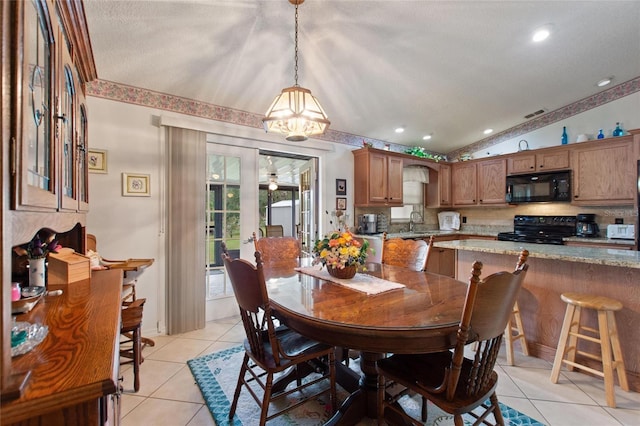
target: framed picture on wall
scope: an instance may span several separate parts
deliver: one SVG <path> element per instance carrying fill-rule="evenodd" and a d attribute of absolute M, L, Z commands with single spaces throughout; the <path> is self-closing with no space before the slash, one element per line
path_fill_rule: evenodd
<path fill-rule="evenodd" d="M 337 199 L 336 197 L 336 210 L 346 210 L 347 208 L 347 199 L 342 197 L 338 197 Z"/>
<path fill-rule="evenodd" d="M 100 173 L 107 174 L 107 151 L 98 149 L 88 149 L 88 171 L 92 173 Z"/>
<path fill-rule="evenodd" d="M 145 174 L 122 173 L 122 196 L 150 197 L 150 174 Z"/>
<path fill-rule="evenodd" d="M 347 194 L 346 183 L 347 185 L 346 179 L 336 179 L 336 195 L 347 195 Z"/>

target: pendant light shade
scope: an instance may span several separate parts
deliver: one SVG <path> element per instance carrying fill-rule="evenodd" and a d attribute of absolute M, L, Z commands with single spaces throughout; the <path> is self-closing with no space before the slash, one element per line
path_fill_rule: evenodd
<path fill-rule="evenodd" d="M 330 124 L 326 114 L 318 101 L 311 93 L 309 89 L 303 88 L 298 85 L 298 6 L 305 0 L 289 0 L 295 7 L 295 68 L 294 85 L 285 89 L 275 98 L 262 121 L 266 132 L 275 132 L 285 134 L 288 141 L 304 141 L 310 136 L 323 134 Z"/>

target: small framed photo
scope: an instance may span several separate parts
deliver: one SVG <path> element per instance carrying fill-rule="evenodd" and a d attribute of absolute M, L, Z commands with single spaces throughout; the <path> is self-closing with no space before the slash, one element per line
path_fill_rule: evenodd
<path fill-rule="evenodd" d="M 347 184 L 346 179 L 336 179 L 336 195 L 347 195 L 347 190 L 346 186 Z"/>
<path fill-rule="evenodd" d="M 347 208 L 347 198 L 339 197 L 337 198 L 336 199 L 336 210 L 346 210 Z"/>
<path fill-rule="evenodd" d="M 150 174 L 144 174 L 122 173 L 122 196 L 150 197 Z"/>
<path fill-rule="evenodd" d="M 91 173 L 98 173 L 107 174 L 107 151 L 98 149 L 88 149 L 88 171 Z"/>

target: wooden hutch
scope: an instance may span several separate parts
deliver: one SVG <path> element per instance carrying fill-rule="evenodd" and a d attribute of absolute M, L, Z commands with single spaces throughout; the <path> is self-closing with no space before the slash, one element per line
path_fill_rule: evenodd
<path fill-rule="evenodd" d="M 13 247 L 29 242 L 39 230 L 46 227 L 55 230 L 62 245 L 84 253 L 86 244 L 86 214 L 89 208 L 87 141 L 88 118 L 85 95 L 85 84 L 97 77 L 82 0 L 25 0 L 0 2 L 2 40 L 2 114 L 0 120 L 2 131 L 1 170 L 0 181 L 2 188 L 0 271 L 2 277 L 0 335 L 2 348 L 0 365 L 3 424 L 90 424 L 117 423 L 117 415 L 108 412 L 108 406 L 118 405 L 111 394 L 117 395 L 118 347 L 121 271 L 114 271 L 68 286 L 61 297 L 46 296 L 30 313 L 18 316 L 18 320 L 44 322 L 49 328 L 49 336 L 28 354 L 11 357 L 11 340 L 12 316 L 11 295 Z M 86 362 L 98 349 L 107 353 L 107 361 L 98 366 Z M 108 325 L 92 324 L 95 315 L 107 315 Z M 68 343 L 80 338 L 84 346 L 70 348 Z M 80 315 L 71 323 L 65 323 L 73 315 Z M 77 310 L 79 300 L 84 310 Z M 59 311 L 69 316 L 61 319 Z M 99 282 L 101 294 L 96 294 Z"/>

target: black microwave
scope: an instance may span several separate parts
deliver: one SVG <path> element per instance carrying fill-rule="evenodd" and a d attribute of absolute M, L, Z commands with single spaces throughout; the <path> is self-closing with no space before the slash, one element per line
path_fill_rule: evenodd
<path fill-rule="evenodd" d="M 571 175 L 570 171 L 561 171 L 559 172 L 554 172 L 522 175 L 508 176 L 506 180 L 506 202 L 514 204 L 536 202 L 571 202 Z"/>

